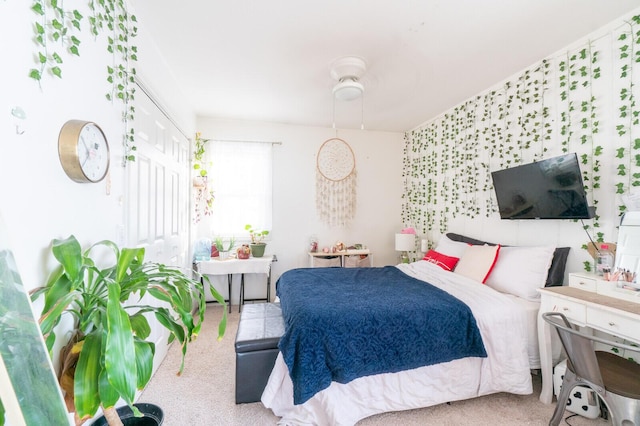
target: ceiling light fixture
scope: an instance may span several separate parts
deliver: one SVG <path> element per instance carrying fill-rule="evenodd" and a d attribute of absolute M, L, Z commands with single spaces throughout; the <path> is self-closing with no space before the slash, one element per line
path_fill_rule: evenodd
<path fill-rule="evenodd" d="M 340 80 L 340 82 L 333 87 L 333 94 L 336 99 L 343 101 L 351 101 L 356 99 L 363 95 L 364 89 L 363 85 L 355 79 L 351 77 L 347 77 L 347 78 Z"/>
<path fill-rule="evenodd" d="M 351 56 L 347 56 L 339 58 L 332 62 L 330 69 L 331 76 L 339 82 L 333 88 L 333 94 L 335 99 L 349 101 L 359 98 L 364 92 L 364 87 L 359 81 L 366 70 L 366 62 L 361 57 Z"/>
<path fill-rule="evenodd" d="M 333 95 L 333 104 L 334 113 L 333 127 L 335 130 L 335 103 L 336 99 L 340 101 L 352 101 L 361 97 L 361 129 L 364 129 L 363 117 L 364 113 L 364 87 L 359 81 L 366 70 L 366 63 L 363 58 L 355 56 L 347 56 L 336 59 L 330 64 L 330 73 L 332 78 L 339 82 L 334 86 L 332 91 Z"/>

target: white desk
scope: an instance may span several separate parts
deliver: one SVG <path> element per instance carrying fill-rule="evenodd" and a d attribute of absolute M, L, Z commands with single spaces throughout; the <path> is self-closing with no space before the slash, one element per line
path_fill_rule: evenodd
<path fill-rule="evenodd" d="M 241 274 L 241 282 L 239 306 L 239 312 L 245 301 L 270 301 L 271 275 L 271 264 L 278 260 L 274 254 L 258 258 L 251 257 L 248 259 L 239 259 L 235 258 L 220 260 L 213 258 L 209 261 L 201 261 L 196 263 L 196 269 L 200 274 L 207 275 L 227 275 L 228 282 L 229 306 L 229 312 L 231 309 L 231 300 L 232 278 L 233 274 Z M 260 274 L 266 274 L 267 278 L 266 298 L 260 299 L 244 299 L 244 275 L 249 273 Z"/>
<path fill-rule="evenodd" d="M 553 396 L 553 370 L 551 329 L 549 324 L 541 318 L 542 313 L 551 311 L 563 313 L 573 324 L 599 330 L 640 344 L 640 302 L 612 297 L 597 292 L 597 284 L 606 284 L 597 280 L 593 283 L 595 287 L 591 290 L 586 290 L 572 286 L 572 284 L 577 286 L 579 281 L 584 283 L 584 279 L 575 280 L 570 278 L 570 286 L 540 288 L 541 300 L 538 321 L 538 334 L 540 351 L 542 382 L 542 389 L 539 400 L 544 403 L 551 403 Z"/>

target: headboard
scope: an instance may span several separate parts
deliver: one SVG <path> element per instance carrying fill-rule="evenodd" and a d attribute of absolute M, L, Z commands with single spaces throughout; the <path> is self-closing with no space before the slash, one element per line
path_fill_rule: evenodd
<path fill-rule="evenodd" d="M 545 287 L 562 286 L 564 281 L 564 276 L 567 258 L 571 247 L 560 247 L 555 249 L 551 265 L 549 269 L 545 285 Z M 491 245 L 496 245 L 496 243 L 487 242 L 458 234 L 454 233 L 447 233 L 446 236 L 454 241 L 462 242 L 474 245 L 482 245 L 486 244 Z"/>

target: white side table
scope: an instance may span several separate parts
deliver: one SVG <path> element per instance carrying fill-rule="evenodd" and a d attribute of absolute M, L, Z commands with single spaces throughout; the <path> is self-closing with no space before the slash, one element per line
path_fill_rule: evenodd
<path fill-rule="evenodd" d="M 251 257 L 248 259 L 240 259 L 234 258 L 230 259 L 220 260 L 214 258 L 208 261 L 201 261 L 196 263 L 196 270 L 203 275 L 227 275 L 228 282 L 229 306 L 229 312 L 231 309 L 231 300 L 232 280 L 233 274 L 241 274 L 241 282 L 239 306 L 239 313 L 245 301 L 261 301 L 270 302 L 271 274 L 271 264 L 277 261 L 276 255 L 268 255 L 260 258 Z M 267 276 L 266 298 L 254 299 L 244 299 L 244 274 L 248 273 L 263 274 Z"/>

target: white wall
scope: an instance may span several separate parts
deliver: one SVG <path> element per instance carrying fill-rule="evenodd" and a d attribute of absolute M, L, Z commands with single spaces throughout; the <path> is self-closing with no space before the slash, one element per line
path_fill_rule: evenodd
<path fill-rule="evenodd" d="M 339 130 L 336 135 L 335 129 L 255 122 L 238 121 L 199 117 L 197 121 L 198 130 L 205 138 L 231 140 L 268 141 L 278 141 L 283 144 L 274 146 L 273 199 L 273 226 L 267 248 L 267 253 L 276 254 L 279 260 L 273 267 L 274 279 L 288 269 L 308 266 L 307 252 L 310 236 L 317 235 L 320 247 L 333 245 L 339 240 L 346 244 L 361 243 L 372 249 L 375 266 L 397 264 L 397 254 L 393 249 L 394 235 L 402 226 L 400 214 L 402 183 L 401 174 L 402 164 L 403 134 L 354 130 Z M 351 226 L 343 228 L 331 228 L 320 222 L 315 209 L 316 169 L 316 155 L 323 141 L 336 136 L 346 141 L 354 151 L 358 176 L 356 217 Z M 200 237 L 208 237 L 205 217 L 198 229 Z"/>
<path fill-rule="evenodd" d="M 121 105 L 107 101 L 104 94 L 110 89 L 106 79 L 106 67 L 113 61 L 102 39 L 94 40 L 86 24 L 81 35 L 80 56 L 63 55 L 62 79 L 49 76 L 43 77 L 42 88 L 28 77 L 29 70 L 34 67 L 35 48 L 32 27 L 37 15 L 30 10 L 31 3 L 23 1 L 2 1 L 0 7 L 0 54 L 3 59 L 0 69 L 0 214 L 8 229 L 9 245 L 13 250 L 20 273 L 27 288 L 32 288 L 43 284 L 50 269 L 50 241 L 73 233 L 84 246 L 105 238 L 118 240 L 123 224 L 125 170 L 122 166 L 122 136 Z M 61 167 L 58 157 L 58 136 L 61 126 L 69 119 L 91 120 L 99 124 L 110 142 L 111 154 L 110 186 L 107 179 L 97 184 L 78 184 L 68 178 Z M 137 67 L 140 75 L 148 80 L 165 105 L 170 105 L 189 135 L 194 129 L 195 115 L 182 101 L 175 84 L 162 65 L 157 49 L 147 37 L 141 23 L 138 36 L 135 40 L 140 52 Z M 17 135 L 10 112 L 15 107 L 21 107 L 28 115 L 23 125 L 24 134 Z M 75 4 L 86 17 L 90 14 L 85 5 Z"/>
<path fill-rule="evenodd" d="M 104 76 L 105 63 L 103 45 L 96 46 L 91 36 L 85 35 L 80 58 L 64 58 L 62 79 L 44 77 L 41 90 L 38 83 L 28 78 L 28 71 L 34 67 L 33 56 L 35 52 L 32 29 L 35 14 L 31 12 L 28 2 L 3 2 L 0 6 L 0 37 L 3 41 L 2 48 L 3 65 L 0 69 L 0 183 L 0 212 L 5 221 L 18 267 L 27 288 L 43 285 L 47 270 L 45 261 L 49 255 L 48 247 L 51 239 L 75 234 L 81 243 L 89 243 L 101 238 L 115 238 L 117 225 L 122 223 L 120 201 L 122 184 L 120 137 L 122 129 L 119 109 L 106 102 L 104 94 L 109 89 Z M 91 120 L 99 124 L 109 140 L 112 152 L 111 195 L 107 195 L 107 181 L 96 184 L 79 184 L 70 180 L 63 171 L 58 158 L 58 134 L 62 125 L 69 119 Z M 9 112 L 15 107 L 21 107 L 27 114 L 22 135 L 17 135 Z"/>

